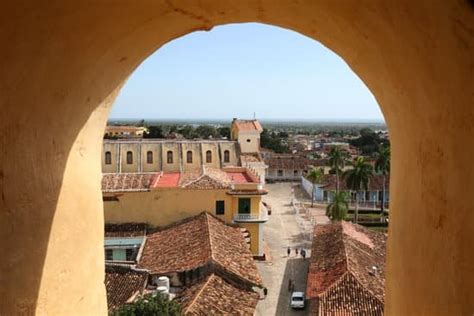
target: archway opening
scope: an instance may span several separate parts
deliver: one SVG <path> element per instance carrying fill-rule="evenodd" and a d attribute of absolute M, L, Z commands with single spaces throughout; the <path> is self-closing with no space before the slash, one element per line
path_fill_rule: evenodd
<path fill-rule="evenodd" d="M 127 77 L 150 53 L 171 40 L 192 31 L 229 23 L 262 22 L 294 30 L 318 40 L 341 56 L 364 81 L 379 101 L 390 128 L 394 161 L 392 171 L 393 207 L 401 211 L 391 219 L 392 227 L 388 258 L 389 270 L 387 312 L 395 314 L 426 313 L 464 314 L 472 311 L 472 280 L 465 277 L 472 270 L 470 244 L 473 228 L 472 201 L 458 198 L 458 192 L 473 191 L 472 169 L 459 166 L 469 166 L 472 153 L 465 145 L 474 137 L 470 122 L 472 115 L 471 89 L 472 67 L 472 10 L 467 2 L 445 2 L 428 6 L 410 3 L 381 4 L 362 6 L 358 3 L 332 3 L 256 2 L 249 0 L 236 5 L 226 2 L 210 2 L 188 5 L 164 3 L 122 3 L 107 7 L 102 3 L 56 3 L 53 8 L 34 4 L 26 6 L 7 4 L 1 21 L 4 46 L 1 74 L 5 89 L 1 130 L 2 154 L 2 216 L 0 233 L 10 255 L 0 266 L 7 285 L 1 288 L 2 310 L 11 315 L 20 309 L 55 314 L 105 313 L 104 289 L 100 280 L 103 273 L 102 224 L 100 186 L 101 137 L 110 104 Z M 457 219 L 452 215 L 453 210 L 459 210 Z M 74 273 L 75 268 L 89 274 Z M 16 246 L 21 237 L 21 247 Z"/>

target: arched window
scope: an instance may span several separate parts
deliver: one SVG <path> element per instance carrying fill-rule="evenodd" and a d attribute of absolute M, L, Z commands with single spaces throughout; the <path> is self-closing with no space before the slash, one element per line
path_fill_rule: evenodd
<path fill-rule="evenodd" d="M 168 164 L 172 164 L 173 162 L 173 152 L 171 151 L 167 151 L 167 162 Z"/>
<path fill-rule="evenodd" d="M 148 164 L 152 164 L 153 162 L 153 152 L 151 151 L 147 151 L 147 162 Z"/>
<path fill-rule="evenodd" d="M 187 158 L 187 163 L 192 163 L 193 161 L 193 156 L 192 151 L 187 151 L 186 158 L 187 156 L 186 160 Z"/>
<path fill-rule="evenodd" d="M 229 163 L 230 161 L 230 154 L 229 150 L 225 150 L 224 153 L 224 161 L 225 163 Z"/>
<path fill-rule="evenodd" d="M 127 151 L 127 152 L 126 156 L 127 164 L 133 164 L 133 155 L 132 151 Z"/>
<path fill-rule="evenodd" d="M 206 150 L 206 163 L 212 163 L 212 153 L 209 149 L 207 152 Z"/>
<path fill-rule="evenodd" d="M 105 164 L 109 165 L 112 164 L 112 160 L 111 153 L 112 152 L 109 151 L 105 152 Z"/>

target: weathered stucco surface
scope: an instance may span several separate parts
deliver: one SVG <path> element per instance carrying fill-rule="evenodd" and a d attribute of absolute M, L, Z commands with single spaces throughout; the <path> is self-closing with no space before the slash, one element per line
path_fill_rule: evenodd
<path fill-rule="evenodd" d="M 447 1 L 346 1 L 284 0 L 118 1 L 7 1 L 2 2 L 0 21 L 0 233 L 4 257 L 0 262 L 0 314 L 10 315 L 28 312 L 49 315 L 106 314 L 102 247 L 103 213 L 100 192 L 101 137 L 111 104 L 119 88 L 138 65 L 149 55 L 170 40 L 196 30 L 208 29 L 221 24 L 243 22 L 261 22 L 292 29 L 319 41 L 340 55 L 370 88 L 381 106 L 390 130 L 393 149 L 391 219 L 389 242 L 386 309 L 388 315 L 471 315 L 474 310 L 473 246 L 474 242 L 474 169 L 471 164 L 474 151 L 473 66 L 474 10 L 467 0 Z"/>

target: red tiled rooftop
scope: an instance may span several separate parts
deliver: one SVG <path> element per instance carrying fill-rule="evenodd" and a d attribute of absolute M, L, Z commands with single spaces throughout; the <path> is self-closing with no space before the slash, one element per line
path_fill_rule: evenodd
<path fill-rule="evenodd" d="M 149 191 L 150 187 L 154 182 L 157 175 L 156 173 L 106 173 L 102 175 L 102 191 L 106 193 L 131 192 L 140 192 Z"/>
<path fill-rule="evenodd" d="M 154 188 L 163 187 L 177 187 L 179 183 L 181 175 L 179 172 L 163 172 L 158 175 L 153 183 L 152 187 Z"/>
<path fill-rule="evenodd" d="M 148 277 L 148 273 L 144 271 L 139 271 L 129 267 L 114 265 L 106 265 L 105 282 L 104 280 L 107 294 L 107 303 L 109 312 L 110 312 L 131 301 L 139 294 L 142 293 L 145 288 Z"/>
<path fill-rule="evenodd" d="M 181 304 L 184 315 L 253 315 L 258 302 L 259 296 L 255 291 L 240 287 L 235 284 L 228 281 L 215 274 L 211 275 L 183 291 L 176 299 Z"/>
<path fill-rule="evenodd" d="M 263 129 L 259 121 L 257 120 L 234 120 L 233 122 L 239 131 L 253 131 L 255 130 L 261 132 L 263 131 Z"/>
<path fill-rule="evenodd" d="M 316 314 L 373 315 L 382 315 L 384 299 L 386 235 L 382 233 L 372 231 L 362 226 L 346 222 L 338 222 L 327 225 L 316 225 L 314 234 L 311 259 L 307 282 L 307 297 L 311 302 L 311 312 Z M 377 267 L 377 271 L 373 274 L 372 267 Z"/>
<path fill-rule="evenodd" d="M 246 173 L 248 172 L 227 172 L 228 175 L 231 181 L 237 184 L 250 183 L 254 183 L 254 180 Z"/>
<path fill-rule="evenodd" d="M 246 282 L 257 285 L 261 284 L 261 279 L 252 256 L 243 237 L 239 228 L 229 226 L 208 213 L 201 214 L 178 222 L 154 233 L 148 235 L 140 262 L 139 267 L 149 270 L 154 274 L 165 274 L 188 271 L 210 264 L 214 264 L 220 269 Z"/>

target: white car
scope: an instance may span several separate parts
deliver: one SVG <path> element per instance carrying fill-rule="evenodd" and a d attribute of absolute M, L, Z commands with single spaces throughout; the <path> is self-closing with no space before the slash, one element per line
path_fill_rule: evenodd
<path fill-rule="evenodd" d="M 303 292 L 293 292 L 291 296 L 291 299 L 290 304 L 291 308 L 295 308 L 302 309 L 305 307 L 305 296 Z"/>

